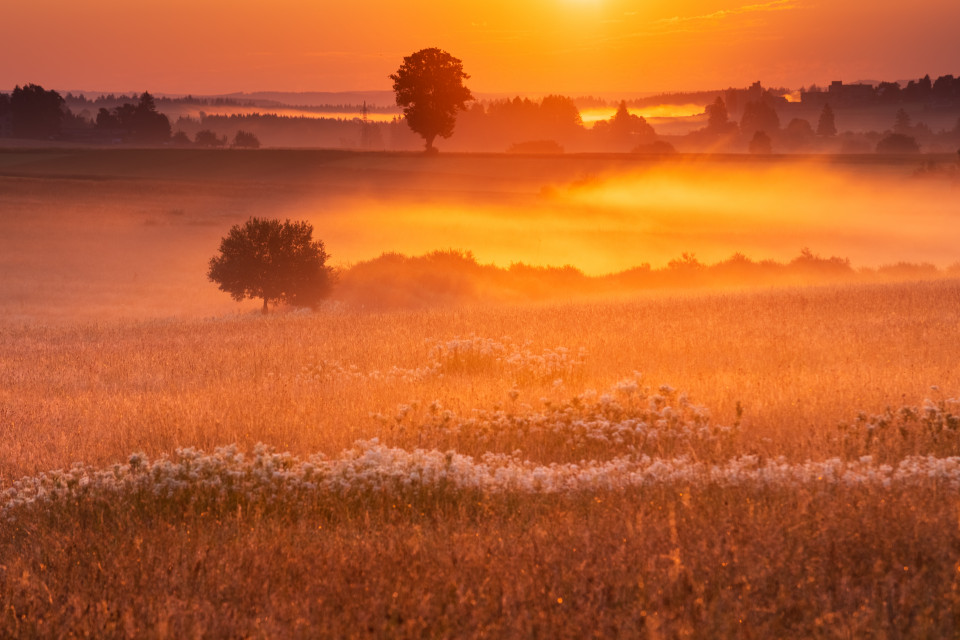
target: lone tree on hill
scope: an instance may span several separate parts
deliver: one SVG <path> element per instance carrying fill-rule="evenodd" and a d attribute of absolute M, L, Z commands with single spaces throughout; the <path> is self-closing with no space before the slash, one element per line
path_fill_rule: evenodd
<path fill-rule="evenodd" d="M 406 57 L 397 72 L 388 77 L 394 81 L 393 88 L 395 92 L 397 105 L 401 106 L 409 127 L 425 139 L 427 152 L 434 152 L 433 141 L 438 136 L 448 139 L 453 133 L 457 112 L 466 108 L 465 103 L 474 99 L 470 91 L 462 82 L 471 76 L 463 72 L 462 61 L 437 48 L 426 48 Z"/>
<path fill-rule="evenodd" d="M 313 226 L 305 221 L 290 222 L 252 217 L 243 225 L 234 225 L 220 243 L 220 254 L 210 259 L 208 278 L 237 301 L 247 298 L 263 300 L 263 313 L 268 313 L 268 302 L 314 307 L 328 294 L 332 283 L 331 269 L 325 263 L 329 257 L 324 248 L 323 242 L 312 238 Z"/>

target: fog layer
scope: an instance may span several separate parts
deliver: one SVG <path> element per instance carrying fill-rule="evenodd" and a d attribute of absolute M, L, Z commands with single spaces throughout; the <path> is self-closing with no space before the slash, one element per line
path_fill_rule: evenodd
<path fill-rule="evenodd" d="M 238 305 L 206 279 L 207 265 L 230 226 L 254 216 L 310 220 L 332 259 L 332 264 L 344 273 L 387 252 L 417 257 L 439 250 L 469 250 L 479 265 L 551 267 L 572 266 L 589 276 L 604 276 L 648 264 L 655 270 L 686 256 L 713 265 L 740 253 L 755 261 L 790 262 L 806 247 L 815 255 L 848 259 L 854 268 L 925 262 L 944 269 L 960 260 L 960 194 L 951 173 L 914 176 L 921 160 L 876 162 L 865 158 L 803 163 L 742 158 L 680 158 L 661 163 L 622 156 L 527 157 L 270 151 L 202 153 L 157 151 L 134 152 L 3 152 L 0 179 L 0 318 L 25 320 L 213 314 L 254 309 L 257 302 Z M 591 283 L 578 280 L 577 293 L 591 290 Z M 562 297 L 564 276 L 553 281 Z M 511 270 L 512 277 L 534 273 Z M 483 288 L 473 292 L 483 301 Z"/>

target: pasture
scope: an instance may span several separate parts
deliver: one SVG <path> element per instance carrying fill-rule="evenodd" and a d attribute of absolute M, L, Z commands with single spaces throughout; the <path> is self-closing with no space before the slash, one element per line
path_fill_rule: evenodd
<path fill-rule="evenodd" d="M 955 262 L 957 193 L 948 182 L 916 182 L 911 161 L 856 158 L 803 161 L 684 158 L 662 162 L 622 157 L 417 156 L 284 151 L 268 152 L 0 151 L 0 363 L 0 635 L 16 637 L 823 637 L 951 637 L 960 633 L 960 283 L 948 269 Z M 345 296 L 316 311 L 259 315 L 257 301 L 238 305 L 204 279 L 205 266 L 226 229 L 252 215 L 310 219 L 342 270 L 387 251 L 471 250 L 483 264 L 575 265 L 593 276 L 694 251 L 712 261 L 742 251 L 757 259 L 789 259 L 803 245 L 869 267 L 902 261 L 933 263 L 940 275 L 927 280 L 647 291 L 505 303 L 486 300 L 382 308 Z M 779 201 L 780 221 L 761 216 Z"/>

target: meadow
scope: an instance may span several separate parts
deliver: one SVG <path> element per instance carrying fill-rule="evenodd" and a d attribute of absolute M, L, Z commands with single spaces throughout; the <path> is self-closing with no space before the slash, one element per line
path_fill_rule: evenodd
<path fill-rule="evenodd" d="M 430 158 L 321 154 L 291 157 L 234 156 L 226 166 L 201 155 L 82 159 L 47 151 L 0 155 L 3 215 L 0 332 L 0 637 L 954 637 L 960 631 L 960 372 L 957 368 L 960 284 L 949 269 L 955 194 L 948 185 L 913 182 L 910 164 L 857 159 L 814 167 L 821 207 L 793 228 L 801 207 L 783 219 L 791 237 L 755 221 L 774 195 L 747 186 L 755 172 L 783 181 L 794 168 L 735 160 L 668 171 L 615 158 Z M 604 252 L 585 241 L 579 253 L 560 253 L 591 228 L 597 238 L 612 237 L 634 224 L 621 205 L 651 192 L 689 217 L 671 227 L 665 209 L 645 213 L 700 256 L 741 251 L 744 233 L 699 245 L 694 220 L 739 193 L 757 258 L 787 259 L 816 238 L 827 238 L 841 216 L 850 236 L 828 252 L 859 247 L 858 267 L 915 259 L 926 245 L 936 272 L 919 280 L 816 282 L 552 295 L 541 300 L 433 297 L 385 307 L 346 293 L 317 311 L 260 315 L 256 301 L 239 306 L 203 278 L 204 266 L 229 224 L 272 210 L 280 216 L 309 212 L 330 252 L 360 262 L 387 250 L 415 254 L 418 242 L 456 241 L 455 218 L 444 231 L 435 213 L 462 204 L 477 230 L 471 249 L 484 264 L 510 252 L 534 265 L 536 247 L 497 239 L 489 220 L 541 219 L 541 256 L 553 249 L 590 275 L 657 252 L 655 243 Z M 857 234 L 873 212 L 883 223 L 867 243 Z M 715 225 L 736 222 L 731 205 L 720 209 Z"/>

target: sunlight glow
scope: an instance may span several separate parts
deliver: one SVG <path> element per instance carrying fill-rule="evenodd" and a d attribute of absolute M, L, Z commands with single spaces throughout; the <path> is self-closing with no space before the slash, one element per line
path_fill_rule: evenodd
<path fill-rule="evenodd" d="M 439 249 L 470 250 L 481 263 L 507 267 L 516 261 L 535 266 L 573 266 L 593 276 L 629 269 L 645 262 L 659 268 L 687 252 L 708 263 L 723 261 L 739 251 L 754 259 L 790 260 L 805 246 L 826 255 L 848 258 L 856 265 L 874 267 L 903 260 L 947 266 L 955 262 L 960 233 L 950 222 L 956 213 L 951 199 L 940 189 L 906 180 L 888 180 L 868 172 L 850 176 L 836 169 L 798 164 L 771 168 L 753 167 L 748 171 L 734 164 L 703 165 L 676 163 L 634 173 L 603 176 L 577 184 L 548 189 L 536 203 L 489 200 L 416 202 L 357 202 L 332 215 L 297 208 L 285 216 L 310 218 L 337 249 L 337 261 L 344 265 L 374 258 L 386 250 L 417 256 Z"/>
<path fill-rule="evenodd" d="M 639 107 L 627 107 L 631 114 L 643 117 L 648 120 L 660 118 L 681 118 L 697 116 L 704 113 L 704 106 L 690 103 L 681 105 L 671 104 L 664 104 Z M 589 127 L 598 121 L 607 120 L 613 117 L 617 110 L 616 106 L 600 108 L 586 108 L 580 111 L 584 124 Z"/>

